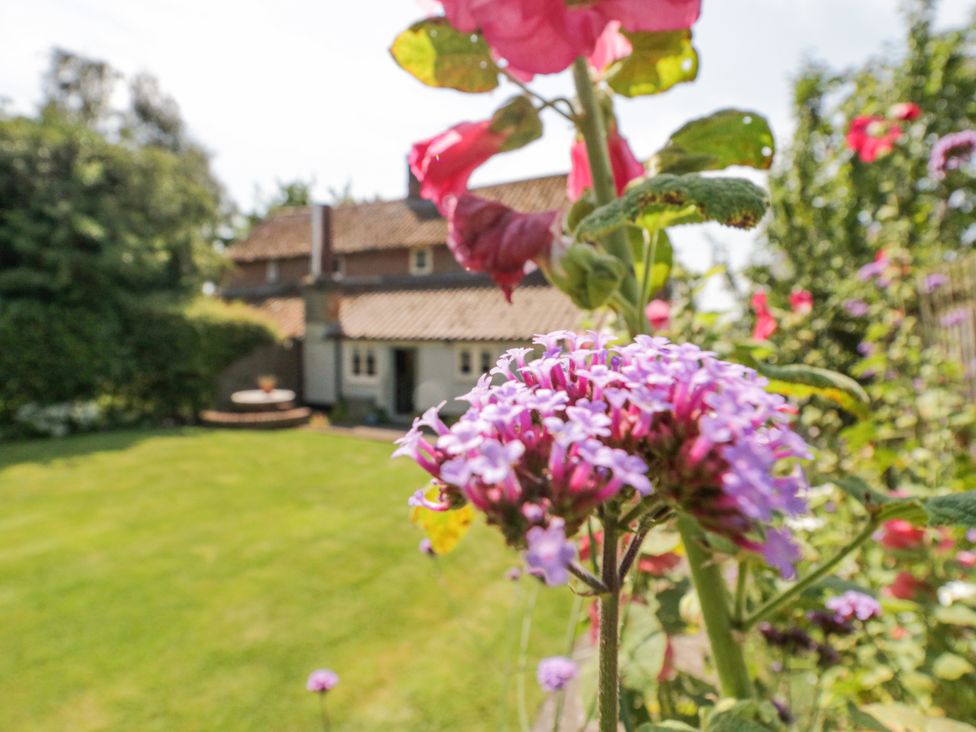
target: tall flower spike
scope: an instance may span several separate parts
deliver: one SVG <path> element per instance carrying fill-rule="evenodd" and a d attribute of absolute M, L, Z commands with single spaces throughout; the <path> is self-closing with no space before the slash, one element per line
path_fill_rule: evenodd
<path fill-rule="evenodd" d="M 759 552 L 786 577 L 800 554 L 782 520 L 805 512 L 805 479 L 796 462 L 811 457 L 803 440 L 790 429 L 786 400 L 765 390 L 766 381 L 747 367 L 722 361 L 692 345 L 675 345 L 661 337 L 639 336 L 631 343 L 613 348 L 598 334 L 579 335 L 557 332 L 535 337 L 545 353 L 531 360 L 518 348 L 501 357 L 495 384 L 483 383 L 465 415 L 432 443 L 417 433 L 405 441 L 414 449 L 397 451 L 412 456 L 432 473 L 441 492 L 435 501 L 425 494 L 434 509 L 470 502 L 502 531 L 510 545 L 526 550 L 526 564 L 550 583 L 564 582 L 575 550 L 565 537 L 573 535 L 598 506 L 613 499 L 630 504 L 653 492 L 663 501 L 694 515 L 706 529 L 725 536 L 746 550 Z M 431 414 L 424 421 L 433 431 L 440 427 Z"/>

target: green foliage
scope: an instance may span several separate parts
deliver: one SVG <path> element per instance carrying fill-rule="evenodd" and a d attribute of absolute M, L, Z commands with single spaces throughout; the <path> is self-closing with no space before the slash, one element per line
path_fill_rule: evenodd
<path fill-rule="evenodd" d="M 756 366 L 757 371 L 769 379 L 769 390 L 795 398 L 803 398 L 815 395 L 828 399 L 851 413 L 862 417 L 868 415 L 869 396 L 858 382 L 842 374 L 826 369 L 797 364 L 780 366 L 758 362 Z"/>
<path fill-rule="evenodd" d="M 428 86 L 449 88 L 468 93 L 477 93 L 490 91 L 498 86 L 499 71 L 483 38 L 477 34 L 463 33 L 453 28 L 445 18 L 428 18 L 414 24 L 397 36 L 390 50 L 393 57 L 403 69 Z"/>
<path fill-rule="evenodd" d="M 767 701 L 737 701 L 728 699 L 720 702 L 713 708 L 707 711 L 704 716 L 703 732 L 776 732 L 785 729 L 779 720 L 777 710 Z"/>
<path fill-rule="evenodd" d="M 629 187 L 621 197 L 586 216 L 576 230 L 576 238 L 586 240 L 601 238 L 629 223 L 651 230 L 677 225 L 713 221 L 736 228 L 751 228 L 758 224 L 768 204 L 765 192 L 750 181 L 737 178 L 708 178 L 697 175 L 677 176 L 663 173 Z"/>
<path fill-rule="evenodd" d="M 681 174 L 709 170 L 720 170 L 735 164 L 760 169 L 767 169 L 771 166 L 775 149 L 774 139 L 768 121 L 756 112 L 731 109 L 723 109 L 708 116 L 690 121 L 673 133 L 666 146 L 656 153 L 649 163 L 649 167 L 655 174 L 666 173 Z"/>
<path fill-rule="evenodd" d="M 625 266 L 615 257 L 598 251 L 587 245 L 574 245 L 569 248 L 558 264 L 558 271 L 550 272 L 550 277 L 557 286 L 570 297 L 579 308 L 586 310 L 592 310 L 605 304 L 616 292 L 625 274 Z"/>
<path fill-rule="evenodd" d="M 969 528 L 976 528 L 976 490 L 966 492 L 939 496 L 928 499 L 925 503 L 925 510 L 928 515 L 930 523 L 935 526 L 948 525 L 963 526 Z"/>
<path fill-rule="evenodd" d="M 656 94 L 666 91 L 677 84 L 695 81 L 698 71 L 698 55 L 691 42 L 692 35 L 690 29 L 664 32 L 634 32 L 624 33 L 634 49 L 629 55 L 613 63 L 607 71 L 606 80 L 612 91 L 627 97 Z"/>
<path fill-rule="evenodd" d="M 537 111 L 528 97 L 524 96 L 518 96 L 509 100 L 495 111 L 492 117 L 491 131 L 505 135 L 506 139 L 501 148 L 502 153 L 520 148 L 542 136 L 542 123 Z"/>

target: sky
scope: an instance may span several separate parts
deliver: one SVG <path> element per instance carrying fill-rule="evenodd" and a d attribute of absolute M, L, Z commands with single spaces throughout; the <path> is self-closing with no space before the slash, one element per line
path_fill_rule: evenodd
<path fill-rule="evenodd" d="M 15 112 L 30 112 L 36 107 L 51 46 L 59 46 L 105 60 L 127 75 L 146 70 L 157 76 L 163 89 L 176 99 L 193 136 L 213 153 L 215 171 L 239 206 L 251 208 L 258 190 L 271 193 L 277 180 L 314 179 L 316 196 L 325 200 L 330 188 L 340 189 L 348 182 L 357 196 L 401 197 L 406 187 L 406 154 L 413 142 L 424 139 L 464 119 L 483 119 L 516 90 L 505 86 L 481 96 L 425 87 L 397 67 L 387 51 L 395 35 L 427 12 L 419 0 L 264 0 L 0 0 L 0 98 L 6 97 Z M 693 31 L 700 60 L 699 80 L 657 96 L 617 102 L 620 125 L 639 158 L 650 157 L 684 121 L 729 106 L 754 110 L 769 118 L 778 141 L 787 140 L 790 130 L 790 78 L 809 57 L 842 69 L 882 53 L 904 34 L 896 0 L 704 0 L 702 18 Z M 548 113 L 544 138 L 525 148 L 496 157 L 476 172 L 471 184 L 484 184 L 566 171 L 572 133 L 564 119 Z M 739 265 L 750 253 L 755 234 L 687 226 L 677 242 L 686 262 L 707 267 L 705 235 L 721 239 Z M 973 0 L 942 0 L 938 16 L 939 27 L 963 24 L 974 6 Z M 564 74 L 542 78 L 537 87 L 545 93 L 570 95 L 570 79 Z"/>

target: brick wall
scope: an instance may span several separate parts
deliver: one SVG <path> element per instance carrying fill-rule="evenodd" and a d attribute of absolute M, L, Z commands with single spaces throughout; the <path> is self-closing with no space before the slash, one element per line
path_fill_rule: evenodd
<path fill-rule="evenodd" d="M 262 261 L 235 263 L 224 283 L 225 288 L 238 288 L 257 287 L 269 284 L 267 278 L 267 260 Z M 278 260 L 279 270 L 277 284 L 298 284 L 310 272 L 310 265 L 308 256 L 303 256 Z"/>
<path fill-rule="evenodd" d="M 404 248 L 346 253 L 342 255 L 345 266 L 345 276 L 350 278 L 376 276 L 384 277 L 393 276 L 405 276 L 409 274 L 409 249 Z M 432 246 L 434 264 L 433 273 L 439 274 L 462 271 L 451 253 L 445 245 Z"/>

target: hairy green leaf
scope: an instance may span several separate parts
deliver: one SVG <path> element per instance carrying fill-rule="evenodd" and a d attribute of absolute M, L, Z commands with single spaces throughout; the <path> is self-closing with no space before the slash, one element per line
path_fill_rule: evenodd
<path fill-rule="evenodd" d="M 825 369 L 798 364 L 781 366 L 759 363 L 756 366 L 757 371 L 769 379 L 769 390 L 796 398 L 802 398 L 815 395 L 827 398 L 858 417 L 866 417 L 869 397 L 863 388 L 854 380 L 842 374 Z"/>
<path fill-rule="evenodd" d="M 613 63 L 607 71 L 606 80 L 611 89 L 619 94 L 629 97 L 661 93 L 679 83 L 692 81 L 697 77 L 698 67 L 697 53 L 691 43 L 691 32 L 687 30 L 661 32 L 641 32 L 625 33 L 633 48 L 631 54 Z"/>
<path fill-rule="evenodd" d="M 506 139 L 500 149 L 501 153 L 517 149 L 541 137 L 542 133 L 542 123 L 537 111 L 528 97 L 524 96 L 518 96 L 509 100 L 496 110 L 492 117 L 490 129 L 494 132 L 505 135 Z"/>
<path fill-rule="evenodd" d="M 784 728 L 779 720 L 777 711 L 770 702 L 757 700 L 737 701 L 727 699 L 721 701 L 713 708 L 706 713 L 703 732 L 778 732 Z"/>
<path fill-rule="evenodd" d="M 969 528 L 976 528 L 976 490 L 945 495 L 929 499 L 924 504 L 925 511 L 928 515 L 930 524 L 935 526 L 948 525 L 963 526 Z"/>
<path fill-rule="evenodd" d="M 707 170 L 720 170 L 732 165 L 746 166 L 762 170 L 769 169 L 772 163 L 775 146 L 773 135 L 766 119 L 754 112 L 732 109 L 724 109 L 705 117 L 690 121 L 673 134 L 665 147 L 656 153 L 647 166 L 655 173 L 672 173 L 681 174 Z"/>
<path fill-rule="evenodd" d="M 917 499 L 911 498 L 900 498 L 888 495 L 875 490 L 864 480 L 856 476 L 837 477 L 829 480 L 864 506 L 867 511 L 882 520 L 901 518 L 916 524 L 924 525 L 926 521 L 926 514 L 921 502 Z"/>
<path fill-rule="evenodd" d="M 598 209 L 583 219 L 576 231 L 577 239 L 598 239 L 629 223 L 653 230 L 675 225 L 714 221 L 729 226 L 746 229 L 754 227 L 762 217 L 768 205 L 768 200 L 764 191 L 749 181 L 737 178 L 708 178 L 697 175 L 680 176 L 665 174 L 650 178 L 629 188 L 622 197 Z"/>
<path fill-rule="evenodd" d="M 428 86 L 449 88 L 468 93 L 477 93 L 489 91 L 497 87 L 499 71 L 491 56 L 490 48 L 480 35 L 461 32 L 452 27 L 445 18 L 430 18 L 416 23 L 398 35 L 390 49 L 392 56 L 401 67 L 420 81 Z"/>

